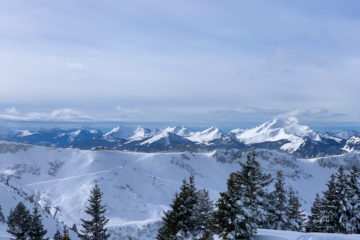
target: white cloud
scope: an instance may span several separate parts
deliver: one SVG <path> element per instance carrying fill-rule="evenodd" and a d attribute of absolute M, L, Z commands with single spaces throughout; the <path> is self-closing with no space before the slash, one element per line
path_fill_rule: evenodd
<path fill-rule="evenodd" d="M 4 114 L 0 114 L 0 119 L 8 120 L 27 121 L 80 121 L 93 120 L 93 118 L 79 111 L 74 110 L 69 108 L 56 109 L 49 113 L 41 112 L 37 112 L 21 113 L 18 111 L 13 107 L 11 108 L 7 108 Z"/>
<path fill-rule="evenodd" d="M 135 108 L 129 108 L 119 107 L 120 106 L 116 107 L 116 110 L 121 113 L 127 115 L 139 115 L 143 114 L 143 111 L 139 109 Z"/>
<path fill-rule="evenodd" d="M 14 107 L 9 107 L 11 108 L 6 108 L 5 111 L 7 114 L 11 114 L 15 115 L 19 114 L 19 110 L 18 112 L 17 109 Z"/>

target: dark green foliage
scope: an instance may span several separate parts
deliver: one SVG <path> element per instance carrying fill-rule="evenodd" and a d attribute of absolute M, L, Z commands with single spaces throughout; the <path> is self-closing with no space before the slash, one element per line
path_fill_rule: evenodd
<path fill-rule="evenodd" d="M 212 239 L 212 232 L 210 227 L 211 223 L 211 217 L 213 208 L 208 196 L 208 192 L 204 190 L 197 191 L 194 182 L 194 178 L 192 175 L 189 179 L 189 184 L 184 178 L 180 193 L 176 193 L 172 204 L 170 205 L 171 209 L 167 211 L 162 219 L 163 223 L 158 232 L 157 238 L 158 240 L 187 239 L 189 238 L 194 239 L 205 239 L 209 240 Z"/>
<path fill-rule="evenodd" d="M 54 235 L 53 239 L 56 240 L 62 240 L 63 238 L 63 237 L 58 229 Z"/>
<path fill-rule="evenodd" d="M 165 212 L 164 217 L 163 215 L 162 220 L 163 224 L 158 231 L 157 239 L 160 240 L 176 240 L 177 238 L 176 236 L 179 230 L 178 222 L 179 222 L 180 217 L 179 217 L 181 205 L 181 200 L 178 193 L 176 193 L 172 203 L 170 206 L 171 210 Z"/>
<path fill-rule="evenodd" d="M 290 188 L 288 194 L 288 204 L 287 215 L 286 213 L 288 220 L 288 229 L 294 231 L 303 231 L 304 229 L 304 224 L 306 220 L 306 216 L 301 208 L 302 206 L 299 200 L 299 199 L 292 188 Z"/>
<path fill-rule="evenodd" d="M 197 220 L 196 224 L 197 230 L 196 228 L 196 233 L 197 239 L 202 240 L 209 240 L 213 239 L 213 232 L 211 228 L 211 223 L 213 211 L 213 204 L 210 199 L 208 191 L 207 191 L 203 189 L 197 192 L 197 206 L 195 210 L 195 215 Z"/>
<path fill-rule="evenodd" d="M 86 208 L 85 212 L 90 216 L 90 220 L 81 219 L 82 223 L 82 229 L 79 237 L 84 240 L 107 240 L 110 236 L 107 231 L 105 227 L 109 220 L 105 217 L 106 207 L 101 203 L 102 197 L 102 193 L 100 189 L 96 183 L 95 186 L 92 190 L 89 200 L 88 199 L 89 204 Z"/>
<path fill-rule="evenodd" d="M 337 173 L 332 175 L 327 184 L 327 189 L 323 194 L 322 200 L 316 199 L 313 208 L 317 210 L 309 217 L 309 222 L 307 227 L 307 231 L 315 231 L 333 233 L 359 233 L 360 225 L 360 201 L 359 203 L 360 196 L 359 173 L 357 168 L 353 167 L 350 174 L 345 174 L 343 166 L 340 166 Z"/>
<path fill-rule="evenodd" d="M 39 213 L 37 207 L 34 207 L 33 213 L 31 217 L 31 225 L 30 229 L 28 233 L 29 237 L 30 240 L 43 240 L 48 238 L 44 238 L 44 236 L 47 232 L 47 230 L 45 230 L 43 224 L 42 226 L 41 217 Z"/>
<path fill-rule="evenodd" d="M 266 227 L 270 229 L 279 230 L 288 230 L 289 228 L 288 210 L 287 193 L 285 189 L 285 185 L 283 173 L 282 171 L 278 171 L 277 173 L 275 185 L 275 190 L 269 194 L 268 199 L 269 204 L 267 210 L 266 208 L 267 214 Z"/>
<path fill-rule="evenodd" d="M 227 183 L 227 192 L 220 193 L 220 197 L 216 204 L 217 209 L 214 214 L 214 229 L 219 236 L 224 239 L 252 239 L 257 232 L 258 224 L 265 222 L 265 209 L 267 205 L 266 200 L 267 192 L 266 194 L 265 187 L 271 183 L 271 176 L 263 173 L 260 168 L 260 164 L 255 160 L 255 152 L 253 152 L 248 154 L 246 163 L 240 163 L 241 167 L 241 171 L 231 173 Z"/>
<path fill-rule="evenodd" d="M 360 174 L 359 169 L 355 166 L 353 166 L 351 171 L 348 177 L 348 207 L 350 208 L 349 225 L 349 233 L 353 233 L 358 234 L 360 233 L 360 181 L 359 183 Z"/>
<path fill-rule="evenodd" d="M 336 188 L 336 176 L 333 174 L 327 184 L 328 189 L 323 193 L 323 198 L 322 203 L 323 207 L 321 216 L 320 226 L 322 226 L 324 230 L 322 231 L 330 233 L 334 233 L 338 232 L 339 228 L 339 223 L 338 221 L 339 217 L 338 210 L 340 206 L 339 205 L 338 198 L 337 196 L 338 192 Z"/>
<path fill-rule="evenodd" d="M 6 220 L 3 214 L 2 210 L 2 206 L 0 204 L 0 221 L 1 223 L 5 223 L 6 221 Z"/>
<path fill-rule="evenodd" d="M 70 229 L 72 230 L 76 233 L 78 233 L 78 230 L 76 224 L 73 224 L 72 228 Z"/>
<path fill-rule="evenodd" d="M 309 217 L 309 221 L 307 222 L 306 229 L 307 232 L 322 232 L 324 231 L 324 227 L 321 221 L 322 221 L 323 207 L 322 200 L 319 195 L 320 194 L 316 194 L 316 197 L 313 204 L 311 208 L 311 214 Z"/>
<path fill-rule="evenodd" d="M 65 225 L 63 231 L 63 236 L 61 240 L 71 240 L 69 236 L 69 233 Z"/>
<path fill-rule="evenodd" d="M 10 239 L 21 240 L 26 240 L 28 235 L 28 233 L 31 227 L 31 216 L 29 212 L 25 206 L 21 201 L 20 203 L 18 203 L 14 210 L 11 210 L 8 219 L 8 227 L 7 232 L 11 234 L 14 237 Z"/>

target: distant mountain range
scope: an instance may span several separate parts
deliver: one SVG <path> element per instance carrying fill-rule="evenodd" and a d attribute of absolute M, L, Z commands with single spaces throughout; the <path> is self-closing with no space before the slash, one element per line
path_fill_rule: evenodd
<path fill-rule="evenodd" d="M 224 132 L 213 126 L 203 131 L 195 131 L 186 127 L 168 127 L 164 129 L 152 129 L 141 127 L 135 127 L 117 126 L 110 131 L 105 133 L 97 129 L 85 128 L 68 130 L 60 129 L 46 129 L 28 130 L 26 129 L 16 130 L 4 128 L 0 128 L 0 137 L 4 140 L 45 146 L 66 147 L 84 149 L 108 149 L 149 152 L 170 151 L 190 151 L 197 152 L 210 151 L 216 149 L 266 149 L 283 151 L 291 154 L 297 157 L 309 158 L 310 157 L 340 154 L 347 152 L 360 151 L 360 132 L 353 130 L 347 130 L 334 133 L 327 132 L 323 133 L 319 133 L 307 126 L 300 124 L 296 118 L 289 118 L 287 119 L 276 119 L 266 122 L 259 126 L 249 129 L 234 129 L 228 132 Z"/>

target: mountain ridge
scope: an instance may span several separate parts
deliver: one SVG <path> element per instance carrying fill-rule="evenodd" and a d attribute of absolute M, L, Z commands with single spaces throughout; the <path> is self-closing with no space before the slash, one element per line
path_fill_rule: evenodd
<path fill-rule="evenodd" d="M 335 133 L 320 133 L 312 129 L 308 126 L 300 124 L 295 117 L 283 119 L 281 118 L 271 120 L 253 128 L 243 129 L 236 128 L 227 132 L 222 131 L 215 126 L 200 131 L 196 131 L 190 128 L 182 126 L 173 126 L 160 129 L 154 128 L 118 126 L 104 133 L 98 129 L 88 128 L 84 128 L 65 130 L 57 128 L 51 129 L 40 129 L 32 130 L 28 129 L 8 130 L 3 129 L 0 134 L 4 140 L 26 143 L 37 145 L 89 149 L 93 148 L 135 151 L 153 152 L 162 151 L 211 151 L 215 149 L 270 149 L 282 151 L 292 154 L 299 157 L 311 157 L 338 154 L 347 152 L 360 151 L 360 142 L 353 139 L 360 136 L 359 132 L 355 130 L 346 130 Z"/>

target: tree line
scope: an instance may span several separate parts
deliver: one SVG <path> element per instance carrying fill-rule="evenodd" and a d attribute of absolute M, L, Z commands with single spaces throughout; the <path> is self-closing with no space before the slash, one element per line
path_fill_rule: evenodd
<path fill-rule="evenodd" d="M 42 219 L 37 206 L 35 206 L 32 213 L 27 209 L 23 202 L 19 202 L 15 208 L 10 210 L 9 215 L 6 220 L 0 208 L 0 222 L 7 223 L 8 227 L 7 232 L 12 236 L 11 240 L 48 240 L 49 238 L 45 236 L 47 231 L 42 223 Z M 105 217 L 106 208 L 102 203 L 102 193 L 97 183 L 91 191 L 88 201 L 88 205 L 84 211 L 89 215 L 89 220 L 84 219 L 80 219 L 82 228 L 80 232 L 77 231 L 75 223 L 72 230 L 77 233 L 80 239 L 85 240 L 107 240 L 110 236 L 106 227 L 109 220 Z M 67 227 L 65 225 L 61 232 L 58 228 L 53 237 L 54 240 L 71 240 Z"/>
<path fill-rule="evenodd" d="M 324 193 L 322 199 L 318 194 L 311 209 L 310 217 L 305 215 L 300 201 L 294 189 L 285 185 L 283 171 L 278 171 L 274 179 L 271 175 L 263 173 L 257 160 L 255 152 L 248 154 L 247 159 L 244 163 L 240 163 L 240 170 L 230 174 L 227 183 L 227 190 L 220 193 L 220 197 L 215 204 L 209 200 L 209 194 L 205 189 L 197 190 L 194 183 L 194 177 L 190 176 L 189 180 L 184 180 L 179 193 L 176 193 L 168 211 L 164 215 L 156 239 L 161 240 L 182 240 L 186 239 L 201 240 L 213 240 L 215 234 L 222 239 L 226 240 L 235 239 L 249 240 L 254 238 L 258 228 L 281 230 L 336 233 L 360 233 L 360 194 L 359 171 L 355 166 L 349 174 L 344 174 L 344 168 L 340 167 L 337 174 L 332 175 L 327 184 L 328 188 Z M 270 183 L 274 183 L 274 191 L 268 191 Z"/>

